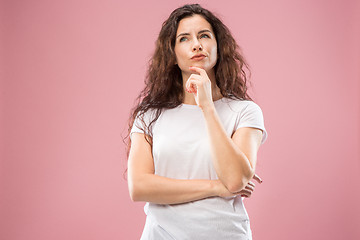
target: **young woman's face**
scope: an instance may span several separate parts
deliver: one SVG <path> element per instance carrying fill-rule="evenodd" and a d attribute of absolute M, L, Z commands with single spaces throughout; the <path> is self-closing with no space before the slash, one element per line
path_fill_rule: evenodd
<path fill-rule="evenodd" d="M 176 34 L 175 47 L 176 62 L 183 73 L 190 73 L 189 67 L 194 66 L 202 68 L 208 71 L 212 70 L 215 65 L 217 61 L 217 43 L 211 25 L 200 15 L 192 15 L 194 16 L 183 18 L 185 19 L 180 20 Z"/>

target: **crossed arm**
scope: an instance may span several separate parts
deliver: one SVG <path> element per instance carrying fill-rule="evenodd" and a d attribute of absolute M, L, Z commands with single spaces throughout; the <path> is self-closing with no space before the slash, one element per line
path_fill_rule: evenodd
<path fill-rule="evenodd" d="M 261 141 L 262 133 L 259 129 L 243 127 L 237 130 L 231 138 L 227 136 L 221 124 L 216 112 L 204 112 L 209 134 L 214 162 L 214 167 L 220 180 L 208 180 L 204 179 L 186 180 L 168 178 L 160 176 L 154 174 L 154 165 L 150 146 L 144 138 L 143 133 L 133 133 L 128 162 L 128 180 L 130 196 L 133 201 L 144 201 L 162 204 L 172 204 L 188 202 L 214 196 L 227 197 L 236 195 L 249 196 L 253 190 L 255 185 L 250 180 L 253 178 L 259 182 L 261 181 L 255 174 L 254 176 L 257 153 Z"/>
<path fill-rule="evenodd" d="M 248 127 L 240 128 L 235 132 L 231 138 L 227 135 L 218 115 L 214 107 L 210 107 L 206 108 L 203 108 L 203 112 L 210 141 L 214 167 L 219 178 L 229 191 L 234 193 L 240 191 L 247 185 L 254 176 L 258 150 L 260 146 L 262 137 L 262 130 Z"/>

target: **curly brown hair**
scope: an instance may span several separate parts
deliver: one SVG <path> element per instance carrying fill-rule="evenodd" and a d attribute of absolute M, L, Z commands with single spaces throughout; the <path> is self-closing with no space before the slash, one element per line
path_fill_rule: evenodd
<path fill-rule="evenodd" d="M 246 68 L 250 74 L 249 66 L 240 52 L 240 49 L 227 27 L 213 13 L 197 4 L 192 4 L 183 6 L 174 10 L 163 24 L 156 42 L 156 48 L 154 54 L 150 60 L 145 82 L 145 87 L 136 99 L 137 105 L 131 110 L 131 114 L 128 123 L 128 130 L 126 148 L 127 158 L 129 155 L 131 140 L 129 136 L 134 120 L 138 117 L 146 127 L 144 136 L 147 142 L 152 146 L 152 133 L 151 126 L 158 118 L 163 110 L 174 108 L 183 103 L 184 98 L 182 77 L 180 68 L 175 64 L 176 60 L 174 49 L 177 29 L 180 21 L 184 18 L 198 14 L 208 21 L 212 27 L 217 41 L 217 62 L 214 67 L 216 83 L 223 97 L 234 99 L 252 100 L 247 92 L 247 79 Z M 144 114 L 150 109 L 154 110 L 155 116 L 147 126 L 144 120 Z"/>

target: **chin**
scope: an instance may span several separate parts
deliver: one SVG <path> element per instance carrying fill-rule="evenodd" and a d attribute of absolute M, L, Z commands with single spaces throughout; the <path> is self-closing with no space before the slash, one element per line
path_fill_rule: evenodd
<path fill-rule="evenodd" d="M 207 67 L 202 64 L 194 64 L 190 66 L 201 68 L 204 69 L 207 69 L 205 68 Z"/>
<path fill-rule="evenodd" d="M 204 69 L 207 71 L 211 69 L 210 66 L 202 64 L 203 63 L 196 63 L 194 64 L 190 66 L 192 66 Z"/>

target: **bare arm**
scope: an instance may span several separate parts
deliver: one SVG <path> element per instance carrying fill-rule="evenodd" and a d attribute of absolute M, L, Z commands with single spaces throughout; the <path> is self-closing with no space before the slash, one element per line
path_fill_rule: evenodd
<path fill-rule="evenodd" d="M 258 149 L 260 145 L 262 136 L 262 131 L 259 129 L 246 127 L 238 129 L 231 138 L 227 135 L 224 129 L 214 106 L 203 108 L 203 113 L 205 118 L 211 145 L 214 166 L 219 178 L 231 192 L 237 192 L 244 188 L 254 176 Z"/>
<path fill-rule="evenodd" d="M 235 195 L 227 190 L 220 180 L 207 180 L 203 179 L 189 180 L 184 180 L 168 178 L 160 176 L 154 174 L 154 168 L 153 159 L 151 153 L 151 148 L 148 142 L 144 138 L 144 134 L 140 133 L 133 133 L 128 162 L 128 181 L 130 197 L 134 201 L 144 201 L 162 204 L 170 204 L 183 203 L 203 199 L 208 197 L 217 196 L 225 197 Z"/>
<path fill-rule="evenodd" d="M 216 110 L 212 98 L 212 93 L 211 81 L 204 69 L 197 67 L 190 67 L 189 69 L 198 74 L 191 74 L 186 83 L 186 88 L 189 93 L 193 93 L 197 105 L 202 109 L 206 124 L 210 142 L 213 159 L 214 168 L 219 178 L 226 187 L 232 192 L 237 192 L 242 190 L 254 176 L 258 149 L 260 145 L 262 136 L 262 131 L 259 129 L 247 127 L 238 129 L 231 138 L 227 135 Z"/>

